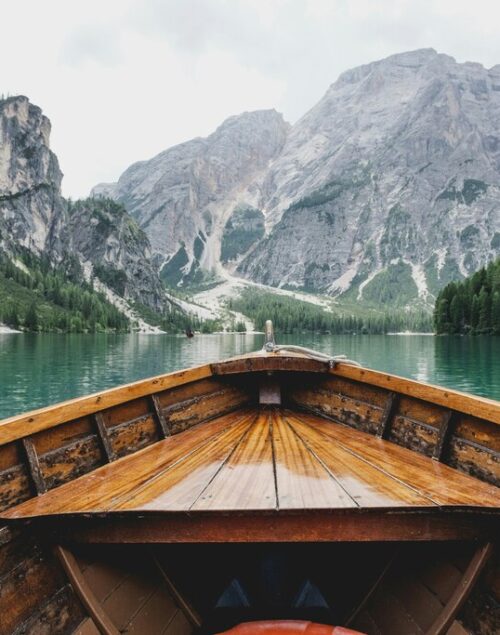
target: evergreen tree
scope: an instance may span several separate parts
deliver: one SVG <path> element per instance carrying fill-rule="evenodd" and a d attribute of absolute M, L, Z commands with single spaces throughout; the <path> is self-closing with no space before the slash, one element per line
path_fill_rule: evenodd
<path fill-rule="evenodd" d="M 482 334 L 500 334 L 500 258 L 473 274 L 468 278 L 459 283 L 451 283 L 442 289 L 436 300 L 434 315 L 435 329 L 437 333 Z"/>
<path fill-rule="evenodd" d="M 36 308 L 36 305 L 33 301 L 28 310 L 24 321 L 24 325 L 27 330 L 33 331 L 37 331 L 39 327 L 39 323 L 38 316 Z"/>

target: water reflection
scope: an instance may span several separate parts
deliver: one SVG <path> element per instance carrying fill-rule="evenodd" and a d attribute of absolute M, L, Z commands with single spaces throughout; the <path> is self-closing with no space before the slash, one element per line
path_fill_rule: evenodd
<path fill-rule="evenodd" d="M 258 349 L 262 346 L 263 336 L 242 334 L 197 336 L 192 339 L 179 336 L 113 335 L 109 334 L 89 335 L 26 334 L 22 335 L 0 335 L 0 418 L 76 396 L 86 394 L 153 375 L 212 361 Z M 278 341 L 303 345 L 331 354 L 343 353 L 369 367 L 494 398 L 500 399 L 500 338 L 488 337 L 467 338 L 459 337 L 399 336 L 326 336 L 304 334 L 280 337 Z"/>

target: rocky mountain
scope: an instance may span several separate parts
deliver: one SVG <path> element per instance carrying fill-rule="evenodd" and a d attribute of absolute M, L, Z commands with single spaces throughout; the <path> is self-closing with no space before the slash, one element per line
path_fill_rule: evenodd
<path fill-rule="evenodd" d="M 263 197 L 262 184 L 271 162 L 280 154 L 290 127 L 275 110 L 248 112 L 229 118 L 209 137 L 195 139 L 169 149 L 150 160 L 137 163 L 127 169 L 116 184 L 102 184 L 94 188 L 92 196 L 109 195 L 123 204 L 148 235 L 151 241 L 157 264 L 162 270 L 163 276 L 171 285 L 199 279 L 200 269 L 209 272 L 217 268 L 220 258 L 220 244 L 225 224 L 235 210 L 242 204 L 248 207 L 258 207 Z"/>
<path fill-rule="evenodd" d="M 47 251 L 59 252 L 66 235 L 64 220 L 64 202 L 60 193 L 62 176 L 56 156 L 50 151 L 49 142 L 51 126 L 49 120 L 42 113 L 41 109 L 31 104 L 26 97 L 13 97 L 0 100 L 0 250 L 12 249 L 16 245 L 20 245 L 40 255 Z"/>
<path fill-rule="evenodd" d="M 89 200 L 72 203 L 64 200 L 61 194 L 62 175 L 57 160 L 49 145 L 50 123 L 39 108 L 30 103 L 26 97 L 20 96 L 0 100 L 0 257 L 5 254 L 15 259 L 18 249 L 26 249 L 38 256 L 48 257 L 54 264 L 63 263 L 68 255 L 77 256 L 87 277 L 96 276 L 112 299 L 115 294 L 126 301 L 139 302 L 158 312 L 162 312 L 170 303 L 166 297 L 157 273 L 150 261 L 151 250 L 148 238 L 121 206 L 110 200 Z"/>
<path fill-rule="evenodd" d="M 457 64 L 454 59 L 430 49 L 401 54 L 344 73 L 315 107 L 293 126 L 283 150 L 266 177 L 268 235 L 238 268 L 243 275 L 273 285 L 297 286 L 331 294 L 347 292 L 355 298 L 373 301 L 408 303 L 414 297 L 427 298 L 451 279 L 462 277 L 491 259 L 500 249 L 500 65 L 488 70 L 475 63 Z"/>
<path fill-rule="evenodd" d="M 221 260 L 239 275 L 272 286 L 296 288 L 368 302 L 396 304 L 429 303 L 446 282 L 465 276 L 500 253 L 500 65 L 487 69 L 476 63 L 459 64 L 452 58 L 428 49 L 399 54 L 343 73 L 313 109 L 290 128 L 275 111 L 248 113 L 225 121 L 213 135 L 173 147 L 150 160 L 132 165 L 115 184 L 96 186 L 94 195 L 106 194 L 123 203 L 149 236 L 158 265 L 172 284 L 183 284 L 199 277 L 200 270 L 221 272 Z M 260 214 L 264 215 L 266 232 L 251 233 Z M 247 218 L 248 227 L 242 226 L 242 209 L 257 210 Z M 225 235 L 224 253 L 231 257 L 220 257 Z"/>

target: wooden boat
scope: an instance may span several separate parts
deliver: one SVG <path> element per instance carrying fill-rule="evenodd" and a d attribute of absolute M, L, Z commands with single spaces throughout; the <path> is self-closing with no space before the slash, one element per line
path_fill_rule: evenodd
<path fill-rule="evenodd" d="M 310 620 L 375 635 L 499 634 L 500 630 L 499 517 L 500 403 L 313 355 L 279 349 L 270 340 L 266 351 L 148 379 L 11 418 L 0 423 L 0 634 L 161 634 L 216 633 L 253 620 Z M 294 632 L 349 632 L 319 629 L 294 621 L 284 625 Z M 289 632 L 285 627 L 260 623 L 260 632 Z M 249 635 L 251 626 L 235 631 Z"/>

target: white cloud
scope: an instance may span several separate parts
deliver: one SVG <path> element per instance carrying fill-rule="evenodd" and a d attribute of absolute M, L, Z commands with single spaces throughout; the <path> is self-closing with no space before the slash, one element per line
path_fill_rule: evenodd
<path fill-rule="evenodd" d="M 293 122 L 315 103 L 343 70 L 396 52 L 430 46 L 456 57 L 459 61 L 472 60 L 491 66 L 500 62 L 500 42 L 495 31 L 500 17 L 500 5 L 490 0 L 476 0 L 473 4 L 461 0 L 93 0 L 68 2 L 63 0 L 26 0 L 22 3 L 4 3 L 1 10 L 2 36 L 0 40 L 0 93 L 27 94 L 51 119 L 53 126 L 52 143 L 65 173 L 64 194 L 84 196 L 96 182 L 114 180 L 133 161 L 147 158 L 171 145 L 199 135 L 207 135 L 228 116 L 247 110 L 275 107 Z"/>

